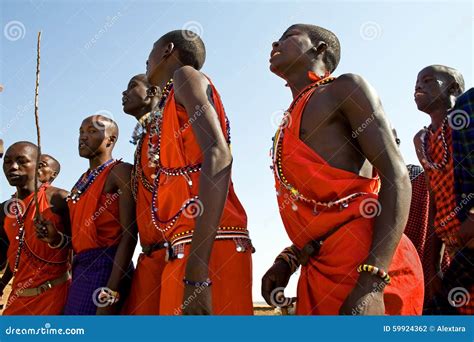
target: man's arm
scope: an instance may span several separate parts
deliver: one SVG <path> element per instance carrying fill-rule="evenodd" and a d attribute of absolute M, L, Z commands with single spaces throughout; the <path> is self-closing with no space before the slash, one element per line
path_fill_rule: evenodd
<path fill-rule="evenodd" d="M 209 81 L 199 72 L 191 67 L 183 67 L 176 71 L 174 76 L 175 84 L 175 95 L 177 102 L 184 106 L 192 122 L 192 127 L 203 155 L 203 160 L 199 183 L 199 198 L 204 209 L 197 218 L 191 246 L 191 250 L 186 267 L 185 278 L 191 281 L 204 281 L 209 278 L 208 267 L 209 261 L 214 241 L 225 204 L 229 187 L 232 161 L 232 157 L 215 110 L 212 104 Z M 208 286 L 200 295 L 200 299 L 192 302 L 185 308 L 184 313 L 197 314 L 211 314 L 211 292 Z M 185 299 L 190 290 L 190 286 L 186 286 Z"/>
<path fill-rule="evenodd" d="M 406 166 L 394 139 L 389 123 L 386 118 L 381 102 L 375 91 L 362 77 L 351 74 L 346 74 L 338 78 L 340 89 L 341 110 L 354 131 L 363 125 L 368 119 L 372 120 L 358 136 L 358 143 L 364 155 L 378 171 L 381 179 L 381 187 L 378 198 L 381 210 L 375 219 L 372 243 L 368 256 L 364 263 L 376 266 L 388 271 L 394 254 L 402 235 L 408 218 L 411 195 L 411 187 Z M 373 292 L 375 283 L 380 283 L 381 279 L 366 272 L 362 272 L 359 277 L 358 283 L 352 294 L 354 299 L 361 294 Z M 380 306 L 373 305 L 373 314 L 383 314 L 383 300 Z"/>
<path fill-rule="evenodd" d="M 138 232 L 136 221 L 135 203 L 130 186 L 130 181 L 132 165 L 126 163 L 122 163 L 115 166 L 111 171 L 110 175 L 113 186 L 117 191 L 119 198 L 114 200 L 119 200 L 119 218 L 122 231 L 120 240 L 114 260 L 112 271 L 107 284 L 108 288 L 114 291 L 119 291 L 120 283 L 125 276 L 131 262 L 138 238 L 137 236 Z M 98 308 L 97 314 L 111 314 L 116 313 L 117 305 L 110 307 Z"/>

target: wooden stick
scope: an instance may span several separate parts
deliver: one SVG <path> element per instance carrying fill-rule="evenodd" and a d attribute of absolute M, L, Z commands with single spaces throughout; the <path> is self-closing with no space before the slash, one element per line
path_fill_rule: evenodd
<path fill-rule="evenodd" d="M 40 136 L 39 115 L 38 111 L 39 91 L 40 67 L 40 51 L 41 31 L 39 31 L 37 41 L 37 60 L 36 71 L 35 94 L 35 121 L 37 136 L 37 141 L 38 151 L 37 155 L 35 176 L 34 183 L 34 199 L 36 211 L 35 218 L 37 219 L 41 218 L 39 205 L 38 200 L 38 173 L 40 161 L 41 153 L 41 141 Z"/>

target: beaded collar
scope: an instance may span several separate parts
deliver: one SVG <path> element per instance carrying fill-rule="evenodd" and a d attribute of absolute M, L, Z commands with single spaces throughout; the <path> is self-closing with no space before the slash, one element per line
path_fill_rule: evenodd
<path fill-rule="evenodd" d="M 17 224 L 19 228 L 18 233 L 16 240 L 18 240 L 18 247 L 15 259 L 13 274 L 14 276 L 18 270 L 20 261 L 21 254 L 25 240 L 25 223 L 24 219 L 33 202 L 34 198 L 31 199 L 26 207 L 24 212 L 22 212 L 21 203 L 16 194 L 15 197 L 15 202 L 12 208 L 13 213 L 14 212 Z"/>
<path fill-rule="evenodd" d="M 158 207 L 159 177 L 161 173 L 168 176 L 183 176 L 191 188 L 192 182 L 189 173 L 199 172 L 201 169 L 201 163 L 199 163 L 178 168 L 167 168 L 162 166 L 160 160 L 161 135 L 162 131 L 163 116 L 162 109 L 173 85 L 171 79 L 164 90 L 159 108 L 160 114 L 157 118 L 157 120 L 153 120 L 150 126 L 150 136 L 148 142 L 148 158 L 150 167 L 155 167 L 155 171 L 152 177 L 153 181 L 152 190 L 152 195 L 151 212 L 152 222 L 156 229 L 160 231 L 165 238 L 164 233 L 174 226 L 174 225 L 184 210 L 194 210 L 200 205 L 198 195 L 188 199 L 172 217 L 166 220 L 160 220 L 158 216 Z M 226 131 L 227 139 L 227 143 L 230 149 L 231 144 L 230 135 L 230 123 L 226 115 L 225 118 Z M 155 145 L 153 143 L 153 136 L 157 137 Z M 164 224 L 164 228 L 160 227 Z M 144 184 L 147 189 L 148 186 Z M 142 179 L 146 179 L 144 176 Z"/>
<path fill-rule="evenodd" d="M 133 145 L 137 145 L 137 144 L 140 140 L 146 133 L 146 129 L 150 123 L 152 118 L 151 112 L 149 112 L 141 117 L 135 127 L 130 141 Z"/>
<path fill-rule="evenodd" d="M 92 170 L 89 170 L 81 176 L 74 186 L 71 191 L 68 195 L 66 201 L 72 201 L 73 204 L 77 203 L 80 199 L 81 195 L 88 189 L 99 175 L 110 165 L 114 163 L 118 162 L 118 160 L 110 159 L 98 167 Z"/>
<path fill-rule="evenodd" d="M 448 162 L 449 158 L 449 149 L 446 140 L 445 136 L 447 128 L 448 120 L 448 116 L 446 116 L 442 123 L 440 135 L 442 142 L 443 151 L 443 155 L 441 163 L 434 162 L 429 154 L 428 147 L 428 143 L 430 138 L 434 133 L 431 125 L 428 127 L 424 127 L 424 132 L 422 136 L 421 150 L 425 163 L 430 169 L 439 170 L 444 169 Z"/>
<path fill-rule="evenodd" d="M 284 131 L 287 127 L 293 110 L 303 97 L 309 91 L 322 85 L 327 84 L 335 80 L 335 78 L 325 74 L 326 77 L 320 78 L 301 91 L 291 104 L 289 108 L 285 113 L 273 139 L 273 143 L 271 151 L 272 160 L 273 162 L 271 167 L 280 185 L 289 191 L 292 202 L 291 205 L 292 210 L 297 211 L 298 207 L 295 201 L 299 201 L 311 205 L 313 208 L 313 214 L 318 216 L 320 209 L 324 210 L 334 207 L 338 207 L 341 210 L 349 206 L 349 202 L 358 197 L 367 194 L 363 192 L 354 193 L 334 201 L 326 202 L 317 201 L 306 197 L 294 186 L 288 181 L 283 173 L 282 164 L 282 143 Z M 276 196 L 280 196 L 279 190 Z"/>

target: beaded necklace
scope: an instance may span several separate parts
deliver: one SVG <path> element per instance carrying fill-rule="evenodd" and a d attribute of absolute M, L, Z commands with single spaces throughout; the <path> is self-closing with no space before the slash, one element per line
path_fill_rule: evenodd
<path fill-rule="evenodd" d="M 195 196 L 188 199 L 174 215 L 170 219 L 164 220 L 160 220 L 158 216 L 158 210 L 159 206 L 158 202 L 159 182 L 159 177 L 161 173 L 168 176 L 181 176 L 185 177 L 190 187 L 192 186 L 192 181 L 188 174 L 201 171 L 202 163 L 198 163 L 178 168 L 167 168 L 162 166 L 160 160 L 161 137 L 163 120 L 163 112 L 156 118 L 158 119 L 152 122 L 150 129 L 150 137 L 148 143 L 148 154 L 150 162 L 149 167 L 155 167 L 155 172 L 152 176 L 153 184 L 151 211 L 152 222 L 156 229 L 160 231 L 165 238 L 164 233 L 174 226 L 174 225 L 184 210 L 193 203 L 197 202 L 199 197 Z M 159 109 L 162 109 L 170 92 L 173 85 L 171 79 L 166 86 L 161 99 Z M 226 115 L 225 118 L 227 142 L 229 149 L 231 145 L 230 134 L 230 123 Z M 157 135 L 157 142 L 153 146 L 152 139 L 152 134 Z M 166 225 L 163 229 L 159 224 Z M 169 89 L 167 92 L 166 90 L 169 84 Z"/>
<path fill-rule="evenodd" d="M 273 162 L 271 168 L 274 172 L 279 183 L 290 192 L 290 196 L 293 201 L 291 205 L 292 210 L 297 211 L 298 207 L 295 202 L 298 200 L 313 206 L 313 214 L 318 216 L 319 212 L 318 207 L 323 207 L 324 209 L 328 209 L 338 205 L 340 210 L 349 207 L 349 202 L 355 198 L 367 194 L 364 192 L 358 192 L 337 200 L 328 202 L 321 202 L 305 197 L 296 187 L 289 183 L 283 173 L 282 166 L 282 145 L 285 127 L 286 129 L 293 110 L 303 97 L 306 94 L 311 90 L 325 84 L 327 84 L 335 80 L 335 77 L 328 76 L 318 80 L 305 88 L 300 93 L 293 101 L 288 109 L 285 113 L 273 139 L 273 144 L 270 152 L 272 157 Z M 277 190 L 277 196 L 281 195 Z"/>
<path fill-rule="evenodd" d="M 146 134 L 146 129 L 149 124 L 150 124 L 152 117 L 151 112 L 149 112 L 141 117 L 135 127 L 130 141 L 133 145 L 137 145 L 138 141 Z"/>
<path fill-rule="evenodd" d="M 424 127 L 424 133 L 422 137 L 421 151 L 424 159 L 429 168 L 437 170 L 442 170 L 447 165 L 449 158 L 449 150 L 448 146 L 446 142 L 445 134 L 447 127 L 448 120 L 448 116 L 446 116 L 442 123 L 441 132 L 440 136 L 441 136 L 443 151 L 443 155 L 441 163 L 439 164 L 433 161 L 429 154 L 428 149 L 428 144 L 430 137 L 434 134 L 431 128 L 431 124 L 429 127 Z"/>
<path fill-rule="evenodd" d="M 117 162 L 118 160 L 110 159 L 95 169 L 94 170 L 90 170 L 82 175 L 76 183 L 67 197 L 66 202 L 71 200 L 74 204 L 78 202 L 81 196 L 92 184 L 95 180 L 104 170 L 108 166 L 113 163 Z"/>
<path fill-rule="evenodd" d="M 134 158 L 134 165 L 132 170 L 131 185 L 133 197 L 136 199 L 138 188 L 138 180 L 142 183 L 145 189 L 150 192 L 153 192 L 153 186 L 147 179 L 143 171 L 141 164 L 141 154 L 144 140 L 147 131 L 149 132 L 148 149 L 148 163 L 149 167 L 157 167 L 156 160 L 159 160 L 159 145 L 157 148 L 153 147 L 152 141 L 157 135 L 159 138 L 159 131 L 161 128 L 161 122 L 162 111 L 168 96 L 173 86 L 173 79 L 170 79 L 166 84 L 161 93 L 160 99 L 157 105 L 153 111 L 149 113 L 144 123 L 145 124 L 143 132 L 140 136 L 138 141 L 138 145 L 135 151 Z M 151 178 L 154 178 L 154 173 Z"/>
<path fill-rule="evenodd" d="M 18 270 L 20 261 L 21 254 L 25 240 L 25 233 L 24 218 L 26 215 L 33 202 L 33 197 L 29 202 L 23 214 L 22 212 L 21 205 L 19 205 L 19 200 L 16 194 L 15 204 L 12 208 L 15 214 L 16 221 L 18 225 L 19 229 L 16 239 L 19 243 L 15 259 L 13 274 L 14 276 Z"/>

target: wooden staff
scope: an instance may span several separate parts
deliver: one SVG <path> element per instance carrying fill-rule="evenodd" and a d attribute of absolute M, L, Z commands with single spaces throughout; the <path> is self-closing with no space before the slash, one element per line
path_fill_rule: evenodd
<path fill-rule="evenodd" d="M 38 104 L 39 96 L 39 89 L 40 67 L 40 51 L 41 31 L 39 31 L 37 41 L 37 60 L 36 71 L 35 94 L 35 120 L 37 136 L 37 142 L 38 150 L 36 164 L 36 169 L 34 183 L 34 199 L 36 211 L 35 217 L 38 221 L 41 218 L 40 211 L 38 200 L 38 172 L 40 163 L 41 151 L 40 129 L 39 122 Z"/>

